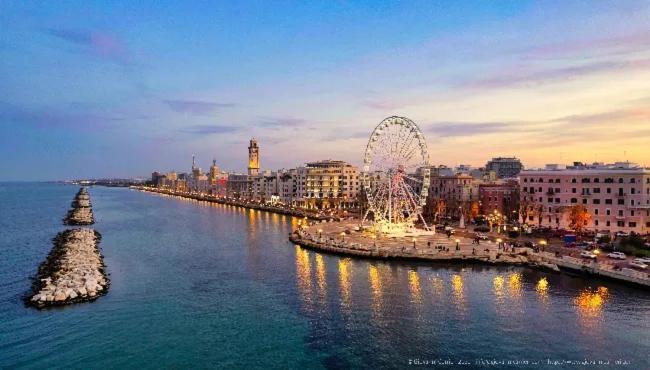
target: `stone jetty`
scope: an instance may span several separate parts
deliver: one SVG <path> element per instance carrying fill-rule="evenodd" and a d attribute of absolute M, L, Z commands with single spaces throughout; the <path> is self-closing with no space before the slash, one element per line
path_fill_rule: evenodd
<path fill-rule="evenodd" d="M 69 225 L 90 225 L 94 224 L 94 217 L 91 206 L 90 199 L 87 189 L 82 187 L 78 192 L 71 204 L 71 208 L 64 219 L 64 224 Z"/>
<path fill-rule="evenodd" d="M 39 308 L 91 301 L 106 293 L 109 286 L 109 280 L 106 274 L 102 256 L 98 246 L 101 236 L 97 231 L 85 228 L 77 228 L 60 232 L 53 240 L 54 245 L 46 260 L 40 265 L 32 287 L 32 293 L 27 298 L 27 303 Z"/>

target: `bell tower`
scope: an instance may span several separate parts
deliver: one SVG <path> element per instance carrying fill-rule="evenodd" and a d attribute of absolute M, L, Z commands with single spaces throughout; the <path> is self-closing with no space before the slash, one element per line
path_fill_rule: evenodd
<path fill-rule="evenodd" d="M 252 138 L 250 141 L 248 149 L 249 153 L 248 171 L 248 175 L 255 176 L 259 174 L 259 148 L 256 139 Z"/>

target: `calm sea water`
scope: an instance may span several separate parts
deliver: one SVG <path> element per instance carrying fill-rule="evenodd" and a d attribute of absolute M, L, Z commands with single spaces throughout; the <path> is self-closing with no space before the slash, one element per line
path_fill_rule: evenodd
<path fill-rule="evenodd" d="M 410 361 L 467 361 L 472 369 L 478 361 L 607 361 L 628 360 L 630 369 L 650 369 L 650 293 L 617 284 L 519 268 L 379 262 L 353 259 L 307 251 L 286 241 L 296 221 L 290 217 L 139 192 L 126 189 L 92 188 L 90 192 L 97 221 L 95 227 L 103 236 L 101 245 L 112 281 L 109 294 L 92 303 L 40 311 L 24 306 L 20 298 L 30 288 L 30 278 L 51 248 L 50 239 L 63 228 L 61 221 L 78 187 L 53 184 L 0 184 L 0 368 L 183 368 L 187 367 L 256 368 L 346 368 L 407 367 Z M 564 364 L 547 368 L 583 368 Z"/>

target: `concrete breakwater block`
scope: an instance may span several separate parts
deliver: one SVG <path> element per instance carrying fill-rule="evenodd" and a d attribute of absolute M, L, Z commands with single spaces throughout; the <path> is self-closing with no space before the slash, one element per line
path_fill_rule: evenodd
<path fill-rule="evenodd" d="M 26 303 L 39 308 L 91 301 L 106 293 L 110 283 L 105 270 L 105 266 L 99 248 L 100 234 L 92 229 L 78 228 L 60 232 L 53 240 L 54 245 L 50 253 L 45 260 L 39 267 L 32 286 L 32 292 L 26 298 Z"/>

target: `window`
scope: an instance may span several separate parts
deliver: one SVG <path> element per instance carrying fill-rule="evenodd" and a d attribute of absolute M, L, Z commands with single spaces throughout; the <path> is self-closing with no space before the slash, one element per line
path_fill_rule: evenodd
<path fill-rule="evenodd" d="M 607 188 L 607 193 L 610 194 L 611 194 L 611 188 Z"/>
<path fill-rule="evenodd" d="M 630 228 L 635 228 L 636 226 L 636 222 L 629 222 L 628 225 Z"/>
<path fill-rule="evenodd" d="M 600 204 L 600 199 L 593 199 L 593 204 Z"/>
<path fill-rule="evenodd" d="M 597 220 L 594 221 L 596 227 L 597 226 L 599 225 L 599 221 Z"/>
<path fill-rule="evenodd" d="M 585 198 L 586 199 L 582 199 L 582 203 L 585 204 L 587 204 L 587 199 Z"/>
<path fill-rule="evenodd" d="M 595 215 L 598 215 L 599 213 L 599 209 L 595 209 L 594 212 Z"/>
<path fill-rule="evenodd" d="M 610 209 L 606 209 L 606 215 L 609 215 L 607 216 L 611 215 L 611 210 Z"/>
<path fill-rule="evenodd" d="M 618 212 L 618 216 L 622 217 L 623 215 L 624 217 L 623 210 L 619 210 Z"/>
<path fill-rule="evenodd" d="M 623 178 L 619 178 L 618 182 L 621 183 L 625 182 L 624 181 Z"/>
<path fill-rule="evenodd" d="M 577 183 L 577 181 L 574 177 L 571 182 L 573 183 Z"/>
<path fill-rule="evenodd" d="M 635 215 L 635 211 L 633 210 L 630 211 L 632 217 L 636 216 Z"/>
<path fill-rule="evenodd" d="M 625 226 L 625 222 L 623 221 L 617 221 L 617 226 L 619 227 L 623 227 Z"/>
<path fill-rule="evenodd" d="M 572 188 L 572 193 L 577 193 L 577 189 L 576 188 Z"/>
<path fill-rule="evenodd" d="M 602 189 L 598 188 L 593 188 L 593 193 L 595 193 L 599 194 L 601 192 L 600 190 Z"/>
<path fill-rule="evenodd" d="M 600 181 L 600 179 L 598 178 L 596 178 L 592 181 L 595 183 L 599 183 Z"/>
<path fill-rule="evenodd" d="M 606 221 L 606 225 L 607 227 L 611 226 L 611 222 L 610 221 Z"/>
<path fill-rule="evenodd" d="M 624 205 L 625 203 L 624 204 L 624 199 L 618 199 L 617 204 L 620 205 Z"/>
<path fill-rule="evenodd" d="M 577 203 L 577 198 L 571 198 L 571 203 L 575 203 L 573 204 Z"/>

